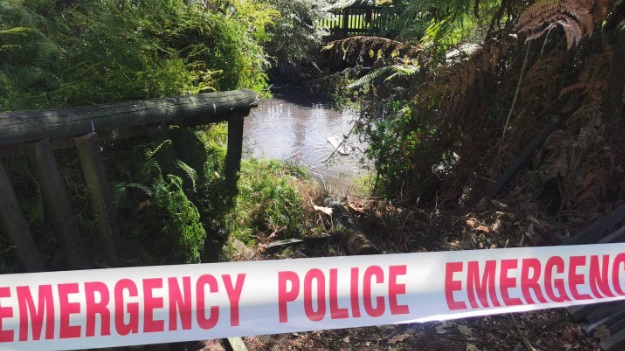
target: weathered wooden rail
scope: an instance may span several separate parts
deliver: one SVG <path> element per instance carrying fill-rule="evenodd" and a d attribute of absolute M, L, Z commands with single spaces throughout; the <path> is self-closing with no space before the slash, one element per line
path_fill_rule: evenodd
<path fill-rule="evenodd" d="M 378 36 L 389 28 L 389 23 L 397 16 L 394 7 L 355 5 L 340 10 L 332 14 L 331 16 L 320 21 L 319 27 L 328 29 L 330 33 L 326 40 L 336 40 L 358 35 Z"/>
<path fill-rule="evenodd" d="M 88 269 L 94 267 L 89 258 L 64 185 L 64 181 L 54 154 L 53 149 L 75 147 L 78 152 L 93 211 L 106 265 L 112 267 L 122 266 L 124 262 L 121 246 L 121 235 L 111 197 L 109 184 L 102 155 L 101 142 L 145 135 L 153 139 L 168 139 L 168 126 L 190 127 L 219 122 L 228 121 L 228 144 L 225 169 L 226 181 L 229 187 L 236 187 L 236 179 L 241 160 L 244 118 L 258 102 L 256 92 L 241 90 L 158 99 L 142 100 L 70 108 L 0 113 L 0 230 L 12 245 L 21 270 L 25 272 L 39 272 L 47 270 L 40 253 L 37 243 L 29 229 L 27 220 L 22 212 L 9 175 L 1 159 L 11 156 L 26 154 L 42 191 L 42 195 L 52 227 L 59 240 L 67 266 L 71 269 Z M 246 350 L 241 338 L 229 338 L 223 341 L 227 348 L 235 350 Z M 174 164 L 176 155 L 169 154 L 170 163 Z"/>
<path fill-rule="evenodd" d="M 188 127 L 224 121 L 228 121 L 228 146 L 225 175 L 228 184 L 236 185 L 236 175 L 240 167 L 244 118 L 257 103 L 257 95 L 251 91 L 230 91 L 168 98 L 144 100 L 58 109 L 0 113 L 0 158 L 26 153 L 39 183 L 53 229 L 60 242 L 67 265 L 71 269 L 86 269 L 92 266 L 86 253 L 77 222 L 73 214 L 53 150 L 57 148 L 77 147 L 78 152 L 90 198 L 91 207 L 97 220 L 97 230 L 107 265 L 112 267 L 121 266 L 124 262 L 120 248 L 120 233 L 111 197 L 100 145 L 103 140 L 116 140 L 145 135 L 154 136 L 159 129 L 162 137 L 170 125 Z M 45 265 L 22 212 L 8 174 L 0 159 L 0 230 L 12 245 L 21 270 L 28 272 L 45 271 Z"/>

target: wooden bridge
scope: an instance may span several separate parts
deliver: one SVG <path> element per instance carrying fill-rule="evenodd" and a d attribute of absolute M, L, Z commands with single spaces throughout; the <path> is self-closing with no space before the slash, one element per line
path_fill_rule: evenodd
<path fill-rule="evenodd" d="M 324 39 L 328 41 L 342 39 L 352 36 L 362 35 L 371 36 L 378 36 L 389 29 L 389 23 L 397 16 L 394 7 L 384 6 L 358 6 L 354 5 L 334 12 L 331 16 L 320 21 L 318 25 L 322 28 L 328 29 L 330 34 Z"/>

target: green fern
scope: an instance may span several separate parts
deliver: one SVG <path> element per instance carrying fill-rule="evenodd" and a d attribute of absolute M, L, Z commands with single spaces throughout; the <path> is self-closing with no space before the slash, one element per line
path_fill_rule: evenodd
<path fill-rule="evenodd" d="M 197 171 L 179 159 L 177 162 L 177 166 L 183 170 L 191 181 L 192 183 L 192 187 L 194 192 L 197 192 L 197 188 L 196 184 L 198 179 L 198 175 Z"/>
<path fill-rule="evenodd" d="M 418 72 L 418 68 L 416 66 L 402 65 L 389 65 L 376 70 L 365 75 L 347 86 L 348 89 L 355 89 L 363 87 L 369 85 L 379 78 L 389 75 L 385 80 L 386 81 L 390 80 L 396 77 L 403 76 L 408 76 L 416 74 Z"/>

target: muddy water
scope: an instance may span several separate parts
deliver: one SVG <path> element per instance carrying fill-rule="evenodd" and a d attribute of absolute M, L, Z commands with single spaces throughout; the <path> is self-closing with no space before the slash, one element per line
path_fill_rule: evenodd
<path fill-rule="evenodd" d="M 326 138 L 333 136 L 342 138 L 350 132 L 357 117 L 357 112 L 348 109 L 340 111 L 330 107 L 328 98 L 318 94 L 310 94 L 306 88 L 279 89 L 273 93 L 274 98 L 261 100 L 260 106 L 252 111 L 251 115 L 245 120 L 244 139 L 244 157 L 275 159 L 291 162 L 308 168 L 312 174 L 336 190 L 349 190 L 355 178 L 364 171 L 359 161 L 365 146 L 356 136 L 350 136 L 346 141 L 347 145 L 357 147 L 352 154 L 345 156 L 334 153 L 334 157 L 330 157 L 335 149 Z"/>

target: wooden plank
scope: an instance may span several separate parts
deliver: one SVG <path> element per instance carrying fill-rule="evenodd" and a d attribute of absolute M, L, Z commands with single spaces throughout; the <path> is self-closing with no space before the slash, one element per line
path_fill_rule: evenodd
<path fill-rule="evenodd" d="M 609 330 L 611 335 L 615 335 L 617 333 L 622 330 L 625 330 L 625 318 L 621 318 L 623 319 L 613 321 L 608 327 Z"/>
<path fill-rule="evenodd" d="M 605 351 L 621 351 L 625 349 L 625 329 L 619 331 L 606 340 L 600 342 L 601 348 Z"/>
<path fill-rule="evenodd" d="M 560 116 L 554 116 L 522 151 L 520 155 L 515 160 L 510 167 L 507 168 L 498 182 L 486 192 L 485 197 L 492 198 L 496 196 L 507 187 L 510 181 L 515 177 L 517 173 L 523 169 L 538 148 L 544 143 L 547 138 L 556 128 L 560 123 L 562 119 Z"/>
<path fill-rule="evenodd" d="M 10 242 L 14 247 L 14 251 L 20 267 L 24 272 L 35 272 L 44 271 L 45 267 L 43 261 L 28 227 L 18 202 L 17 197 L 7 172 L 0 160 L 0 200 L 0 226 Z"/>
<path fill-rule="evenodd" d="M 625 203 L 612 211 L 589 226 L 578 232 L 565 242 L 566 245 L 582 244 L 595 242 L 602 237 L 605 231 L 614 226 L 625 218 Z"/>
<path fill-rule="evenodd" d="M 238 177 L 238 173 L 240 169 L 243 145 L 244 118 L 249 112 L 248 110 L 245 114 L 241 113 L 233 113 L 228 119 L 228 136 L 225 172 L 227 187 L 231 194 L 235 194 Z"/>
<path fill-rule="evenodd" d="M 103 248 L 106 262 L 109 266 L 114 267 L 121 266 L 123 261 L 122 256 L 118 223 L 111 198 L 109 186 L 101 153 L 99 142 L 96 133 L 90 133 L 84 136 L 76 138 L 76 143 L 87 187 L 88 187 L 91 206 L 97 221 L 97 228 Z"/>
<path fill-rule="evenodd" d="M 121 140 L 145 135 L 147 129 L 153 124 L 147 125 L 135 126 L 127 128 L 122 128 L 109 131 L 98 131 L 98 137 L 101 142 Z M 199 116 L 191 118 L 181 119 L 168 124 L 183 127 L 191 127 L 227 121 L 229 115 L 218 115 L 216 116 Z M 17 144 L 12 144 L 0 145 L 0 158 L 17 155 L 26 154 L 26 143 L 19 143 Z M 49 138 L 53 150 L 67 148 L 75 146 L 74 136 L 70 137 Z"/>
<path fill-rule="evenodd" d="M 598 241 L 598 243 L 606 243 L 623 242 L 625 239 L 625 226 L 622 226 L 622 227 L 615 231 Z"/>
<path fill-rule="evenodd" d="M 174 124 L 183 123 L 185 119 L 198 118 L 203 118 L 206 124 L 222 119 L 218 116 L 228 115 L 234 112 L 247 111 L 258 103 L 256 93 L 249 90 L 232 91 L 184 96 L 169 98 L 129 101 L 116 103 L 58 109 L 0 113 L 0 145 L 21 143 L 49 138 L 74 137 L 93 132 L 114 132 L 115 130 L 154 124 Z"/>
<path fill-rule="evenodd" d="M 579 322 L 583 320 L 586 316 L 601 306 L 601 304 L 591 304 L 587 305 L 574 306 L 567 308 L 567 310 L 569 314 L 573 320 Z"/>
<path fill-rule="evenodd" d="M 586 316 L 586 320 L 592 323 L 596 322 L 603 319 L 608 316 L 616 310 L 617 310 L 619 306 L 624 303 L 620 301 L 613 302 L 603 303 L 597 306 L 597 308 Z"/>
<path fill-rule="evenodd" d="M 600 325 L 604 325 L 609 328 L 613 326 L 621 321 L 625 319 L 625 303 L 622 303 L 612 309 L 609 314 L 598 320 L 594 322 L 583 325 L 582 328 L 587 335 L 592 335 L 596 329 Z"/>
<path fill-rule="evenodd" d="M 49 141 L 43 140 L 29 145 L 29 158 L 33 169 L 38 181 L 41 186 L 43 197 L 49 215 L 48 217 L 63 248 L 63 254 L 70 269 L 89 269 L 91 266 L 86 254 L 85 246 L 83 242 L 79 228 L 71 208 L 70 201 L 65 189 L 63 180 Z"/>

